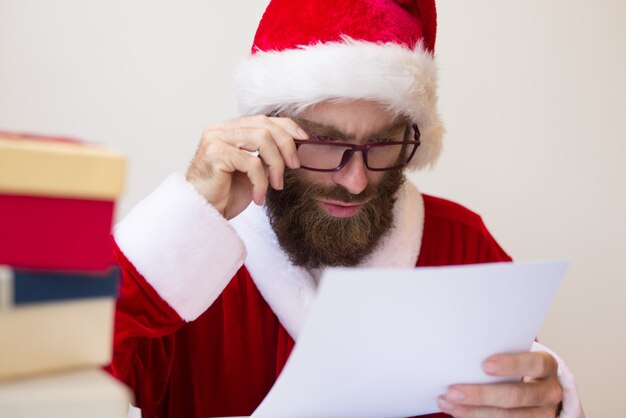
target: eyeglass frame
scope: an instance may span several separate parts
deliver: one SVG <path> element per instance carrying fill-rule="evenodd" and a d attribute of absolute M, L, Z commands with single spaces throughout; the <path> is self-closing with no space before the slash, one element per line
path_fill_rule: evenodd
<path fill-rule="evenodd" d="M 321 172 L 335 172 L 339 171 L 345 167 L 354 155 L 355 153 L 360 152 L 362 153 L 364 165 L 370 171 L 388 171 L 400 169 L 405 167 L 410 163 L 421 143 L 420 139 L 421 135 L 417 124 L 413 123 L 412 128 L 414 132 L 413 141 L 395 141 L 380 143 L 368 143 L 360 145 L 348 143 L 327 142 L 323 142 L 312 140 L 302 140 L 294 139 L 296 146 L 296 150 L 301 145 L 309 144 L 319 146 L 323 145 L 349 148 L 343 153 L 341 161 L 337 167 L 329 169 L 312 168 L 301 165 L 300 168 L 312 171 Z M 412 150 L 404 162 L 396 166 L 381 168 L 373 168 L 369 167 L 367 155 L 369 150 L 373 148 L 391 145 L 414 145 Z"/>

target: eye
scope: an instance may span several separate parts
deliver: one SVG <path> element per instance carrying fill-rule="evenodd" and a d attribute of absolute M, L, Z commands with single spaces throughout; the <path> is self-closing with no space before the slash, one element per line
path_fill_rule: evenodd
<path fill-rule="evenodd" d="M 334 138 L 330 137 L 331 136 L 317 134 L 313 134 L 312 136 L 311 134 L 311 139 L 321 142 L 330 142 L 334 140 Z"/>
<path fill-rule="evenodd" d="M 370 141 L 370 142 L 378 144 L 382 144 L 392 142 L 395 140 L 392 138 L 377 138 Z"/>

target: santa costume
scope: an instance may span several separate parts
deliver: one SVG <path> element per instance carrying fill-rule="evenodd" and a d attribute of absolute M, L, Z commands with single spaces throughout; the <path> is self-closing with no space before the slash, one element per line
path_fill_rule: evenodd
<path fill-rule="evenodd" d="M 114 247 L 124 276 L 116 316 L 114 357 L 108 370 L 134 390 L 137 404 L 144 417 L 209 417 L 250 415 L 268 393 L 291 352 L 316 293 L 316 272 L 294 265 L 278 243 L 264 208 L 252 204 L 240 215 L 229 222 L 207 202 L 181 174 L 172 174 L 116 226 Z M 369 100 L 384 104 L 390 111 L 405 115 L 420 128 L 422 143 L 410 165 L 413 170 L 433 164 L 439 153 L 444 129 L 437 112 L 436 69 L 433 55 L 436 30 L 436 13 L 434 0 L 271 0 L 257 31 L 251 53 L 234 78 L 242 115 L 267 114 L 278 111 L 296 112 L 329 100 Z M 405 182 L 396 195 L 393 227 L 370 255 L 359 264 L 364 267 L 416 267 L 507 261 L 511 260 L 489 233 L 479 216 L 461 206 L 449 201 L 421 194 L 411 182 Z M 570 372 L 554 353 L 559 365 L 559 377 L 565 393 L 561 417 L 579 418 L 584 416 Z M 548 350 L 537 343 L 533 349 Z"/>

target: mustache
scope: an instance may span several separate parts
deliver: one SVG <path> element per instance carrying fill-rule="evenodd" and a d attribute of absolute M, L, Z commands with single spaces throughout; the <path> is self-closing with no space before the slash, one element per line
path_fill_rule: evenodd
<path fill-rule="evenodd" d="M 361 203 L 373 199 L 377 194 L 377 187 L 369 183 L 363 191 L 358 194 L 352 194 L 347 189 L 340 185 L 330 186 L 326 186 L 312 183 L 308 183 L 304 188 L 303 195 L 315 198 L 320 198 L 348 203 Z"/>
<path fill-rule="evenodd" d="M 361 193 L 355 194 L 350 193 L 345 187 L 336 183 L 321 183 L 307 180 L 303 177 L 303 173 L 297 170 L 287 169 L 285 173 L 284 187 L 282 191 L 276 191 L 270 188 L 266 202 L 266 206 L 270 221 L 284 247 L 296 242 L 299 247 L 303 246 L 302 236 L 312 245 L 318 247 L 317 243 L 322 235 L 329 236 L 340 234 L 338 227 L 353 229 L 348 235 L 355 236 L 354 229 L 359 229 L 359 233 L 369 230 L 370 224 L 364 220 L 373 216 L 378 217 L 382 196 L 392 197 L 387 193 L 381 193 L 381 184 L 369 183 Z M 325 200 L 331 200 L 348 204 L 361 204 L 365 205 L 351 218 L 332 218 L 319 204 L 318 199 Z M 298 240 L 293 240 L 292 236 L 296 228 L 300 228 Z M 309 257 L 315 258 L 311 247 L 309 248 Z M 321 255 L 318 248 L 316 255 Z"/>
<path fill-rule="evenodd" d="M 401 171 L 390 171 L 376 182 L 369 182 L 360 194 L 352 194 L 343 186 L 333 182 L 320 183 L 313 180 L 307 180 L 303 172 L 289 169 L 285 171 L 284 189 L 280 192 L 270 187 L 267 194 L 266 209 L 270 222 L 280 245 L 294 264 L 308 268 L 315 268 L 323 266 L 355 266 L 372 251 L 393 225 L 393 209 L 396 199 L 395 194 L 406 179 Z M 317 197 L 348 203 L 368 202 L 355 214 L 348 218 L 335 218 L 326 213 L 316 202 Z"/>

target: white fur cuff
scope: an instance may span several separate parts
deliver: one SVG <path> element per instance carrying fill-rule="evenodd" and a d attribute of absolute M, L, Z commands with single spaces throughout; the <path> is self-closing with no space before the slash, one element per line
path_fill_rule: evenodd
<path fill-rule="evenodd" d="M 542 344 L 534 342 L 531 351 L 541 351 L 546 352 L 552 356 L 558 363 L 558 378 L 563 390 L 563 407 L 561 413 L 559 414 L 559 418 L 585 418 L 585 416 L 573 375 L 564 362 L 557 354 Z"/>
<path fill-rule="evenodd" d="M 179 172 L 171 175 L 152 193 L 137 205 L 114 229 L 114 237 L 119 247 L 137 270 L 165 301 L 186 321 L 192 321 L 200 315 L 214 302 L 243 263 L 246 253 L 243 243 L 237 234 L 217 210 L 210 205 Z"/>

